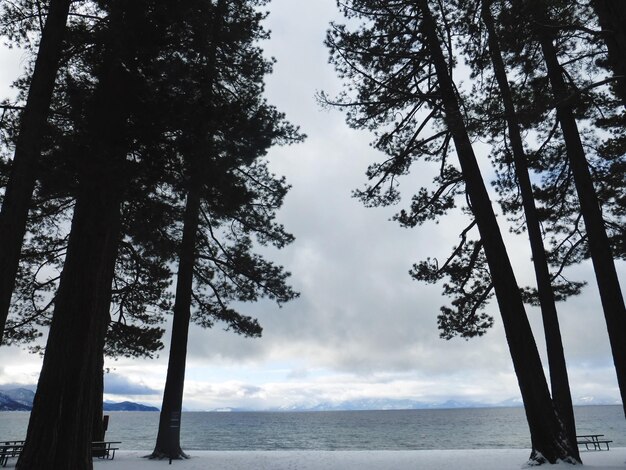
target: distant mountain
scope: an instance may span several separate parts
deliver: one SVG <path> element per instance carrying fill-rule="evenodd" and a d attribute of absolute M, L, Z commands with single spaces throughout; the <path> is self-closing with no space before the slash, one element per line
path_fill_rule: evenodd
<path fill-rule="evenodd" d="M 263 411 L 349 411 L 400 410 L 447 409 L 480 408 L 523 407 L 521 396 L 495 403 L 491 403 L 463 400 L 450 400 L 434 402 L 424 402 L 405 399 L 386 399 L 382 398 L 361 399 L 338 402 L 326 402 L 315 404 L 299 404 L 277 408 L 263 409 Z M 581 397 L 573 401 L 576 406 L 592 405 L 621 405 L 620 401 L 615 399 L 592 397 Z M 244 411 L 260 411 L 253 409 L 229 407 L 210 410 L 211 411 L 233 412 Z"/>
<path fill-rule="evenodd" d="M 323 403 L 312 406 L 296 406 L 288 409 L 284 408 L 281 410 L 288 411 L 323 411 L 346 410 L 400 410 L 423 409 L 442 409 L 465 408 L 470 408 L 495 406 L 471 401 L 448 400 L 443 402 L 424 402 L 402 399 L 377 399 L 362 399 L 346 401 L 335 403 Z"/>
<path fill-rule="evenodd" d="M 263 409 L 263 411 L 356 411 L 395 410 L 432 409 L 474 408 L 499 406 L 496 404 L 488 404 L 471 401 L 448 400 L 441 402 L 423 402 L 405 399 L 366 398 L 339 402 L 327 402 L 316 404 L 302 404 L 275 408 Z M 254 409 L 229 407 L 209 410 L 209 411 L 220 412 L 259 411 Z"/>
<path fill-rule="evenodd" d="M 503 407 L 523 407 L 523 401 L 520 395 L 519 397 L 511 398 L 508 399 L 498 403 L 498 404 L 492 406 Z"/>
<path fill-rule="evenodd" d="M 0 390 L 0 411 L 31 411 L 35 393 L 33 391 L 23 388 L 19 388 L 8 390 Z M 126 401 L 120 403 L 104 402 L 104 411 L 159 411 L 158 408 Z"/>
<path fill-rule="evenodd" d="M 576 398 L 574 401 L 574 405 L 580 406 L 593 405 L 621 405 L 621 400 L 614 398 L 602 397 L 586 396 Z"/>
<path fill-rule="evenodd" d="M 32 398 L 30 403 L 23 403 L 21 394 L 14 392 L 28 391 L 24 389 L 16 389 L 18 390 L 0 391 L 0 411 L 29 411 L 32 406 Z"/>
<path fill-rule="evenodd" d="M 22 405 L 26 406 L 30 409 L 32 405 L 35 393 L 31 390 L 23 388 L 17 388 L 0 392 L 7 396 L 12 400 Z"/>
<path fill-rule="evenodd" d="M 108 402 L 104 402 L 103 407 L 104 411 L 159 411 L 158 407 L 148 406 L 131 402 L 125 401 L 118 403 Z"/>

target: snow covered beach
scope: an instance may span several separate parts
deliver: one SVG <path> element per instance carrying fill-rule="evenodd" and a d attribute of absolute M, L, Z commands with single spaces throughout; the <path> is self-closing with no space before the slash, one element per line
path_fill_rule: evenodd
<path fill-rule="evenodd" d="M 475 470 L 518 470 L 525 467 L 529 454 L 529 449 L 475 449 L 469 450 L 372 451 L 189 451 L 191 459 L 172 462 L 172 467 L 167 460 L 157 461 L 141 458 L 146 455 L 146 451 L 122 451 L 117 453 L 114 460 L 102 461 L 94 460 L 94 468 L 98 470 L 150 470 L 178 468 L 188 470 L 218 469 L 223 470 L 401 470 L 412 469 L 429 470 L 452 469 Z M 613 470 L 626 468 L 626 448 L 616 448 L 609 451 L 582 452 L 584 467 L 596 470 Z M 543 466 L 550 469 L 573 468 L 565 463 L 553 466 Z"/>

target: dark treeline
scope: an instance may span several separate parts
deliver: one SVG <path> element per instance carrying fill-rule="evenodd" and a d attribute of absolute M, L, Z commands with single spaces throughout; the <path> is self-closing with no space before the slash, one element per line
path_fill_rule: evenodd
<path fill-rule="evenodd" d="M 31 53 L 27 74 L 16 80 L 18 103 L 4 103 L 0 128 L 2 138 L 0 236 L 0 344 L 22 344 L 45 355 L 24 447 L 17 469 L 92 468 L 91 441 L 101 439 L 104 356 L 151 357 L 161 348 L 165 314 L 173 313 L 168 367 L 158 433 L 152 458 L 186 458 L 179 439 L 189 326 L 193 322 L 208 329 L 218 321 L 237 334 L 258 338 L 262 333 L 260 322 L 237 311 L 237 304 L 267 298 L 281 304 L 298 296 L 288 284 L 289 273 L 255 252 L 260 246 L 284 247 L 294 239 L 275 219 L 289 186 L 270 172 L 264 157 L 271 146 L 298 143 L 305 137 L 264 99 L 264 78 L 273 68 L 260 46 L 270 36 L 263 26 L 267 0 L 77 0 L 15 1 L 0 4 L 0 32 L 6 41 Z M 622 399 L 626 407 L 626 312 L 614 260 L 626 257 L 624 229 L 626 148 L 624 103 L 625 9 L 615 1 L 489 0 L 437 2 L 426 0 L 351 0 L 337 3 L 348 24 L 332 23 L 325 42 L 346 92 L 337 97 L 319 96 L 324 105 L 342 107 L 351 127 L 373 131 L 383 160 L 370 166 L 367 185 L 354 193 L 369 207 L 401 203 L 400 180 L 421 163 L 437 169 L 431 185 L 418 189 L 393 219 L 405 227 L 415 227 L 459 209 L 465 216 L 458 243 L 444 262 L 429 258 L 415 263 L 409 274 L 417 280 L 442 284 L 448 303 L 436 318 L 443 338 L 481 336 L 495 323 L 484 307 L 495 296 L 523 399 L 536 463 L 580 462 L 565 355 L 559 326 L 557 302 L 579 293 L 586 282 L 568 280 L 563 273 L 568 266 L 590 259 L 595 271 Z M 529 237 L 536 287 L 518 285 L 473 143 L 477 138 L 490 143 L 495 195 L 512 231 Z M 524 304 L 541 306 L 551 380 L 546 379 Z M 471 87 L 458 88 L 455 78 L 460 67 L 471 76 Z"/>

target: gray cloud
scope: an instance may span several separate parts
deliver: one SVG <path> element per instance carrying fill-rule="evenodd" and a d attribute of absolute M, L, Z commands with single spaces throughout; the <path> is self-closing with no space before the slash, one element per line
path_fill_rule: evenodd
<path fill-rule="evenodd" d="M 407 275 L 412 263 L 428 256 L 444 258 L 456 241 L 464 217 L 460 214 L 417 229 L 405 230 L 388 220 L 398 208 L 366 209 L 350 196 L 350 191 L 363 185 L 366 166 L 380 157 L 368 145 L 369 135 L 346 128 L 341 113 L 321 110 L 313 98 L 316 90 L 336 91 L 338 87 L 324 49 L 320 45 L 329 19 L 336 15 L 334 1 L 294 2 L 290 0 L 273 0 L 270 18 L 273 40 L 265 49 L 279 60 L 267 88 L 269 98 L 310 136 L 306 143 L 295 147 L 274 150 L 269 154 L 272 167 L 278 174 L 285 174 L 293 187 L 280 214 L 280 220 L 296 237 L 296 242 L 285 250 L 269 255 L 293 273 L 292 282 L 302 294 L 301 298 L 279 310 L 268 303 L 243 307 L 246 312 L 259 318 L 265 329 L 263 339 L 251 341 L 214 331 L 203 333 L 205 340 L 190 347 L 193 354 L 206 359 L 232 360 L 241 364 L 256 363 L 288 356 L 297 363 L 288 378 L 307 379 L 306 371 L 319 368 L 360 376 L 374 376 L 384 372 L 428 377 L 442 384 L 439 393 L 446 394 L 445 384 L 452 376 L 461 381 L 483 379 L 488 385 L 482 393 L 498 393 L 498 379 L 507 384 L 515 382 L 508 350 L 495 302 L 488 308 L 496 320 L 496 326 L 484 337 L 468 341 L 456 339 L 448 342 L 439 339 L 435 321 L 440 306 L 448 302 L 440 296 L 440 287 L 413 282 Z M 598 299 L 591 286 L 582 297 L 560 305 L 562 327 L 566 350 L 572 371 L 574 392 L 599 383 L 611 383 L 610 370 L 589 375 L 582 372 L 589 361 L 610 362 L 610 353 Z M 520 284 L 533 284 L 529 252 L 525 238 L 509 235 L 501 218 L 510 253 Z M 417 166 L 415 173 L 401 183 L 407 194 L 428 181 L 429 167 Z M 539 349 L 545 361 L 543 330 L 537 309 L 528 308 Z M 591 267 L 587 264 L 570 270 L 567 276 L 593 281 Z M 304 7 L 308 20 L 305 25 L 291 21 Z M 485 162 L 486 148 L 479 148 Z"/>
<path fill-rule="evenodd" d="M 107 373 L 104 378 L 104 391 L 106 394 L 117 395 L 155 395 L 160 393 L 160 392 L 140 382 L 135 382 L 121 375 L 114 373 Z"/>
<path fill-rule="evenodd" d="M 292 272 L 292 284 L 303 295 L 280 309 L 270 302 L 241 306 L 242 312 L 257 317 L 265 328 L 262 339 L 247 339 L 221 330 L 220 325 L 207 331 L 194 327 L 190 331 L 188 381 L 185 398 L 186 406 L 197 409 L 244 405 L 263 407 L 290 403 L 330 401 L 342 397 L 364 396 L 430 399 L 464 396 L 496 401 L 517 395 L 518 391 L 496 303 L 488 307 L 497 324 L 486 336 L 469 341 L 439 339 L 435 321 L 441 305 L 446 303 L 439 286 L 429 286 L 412 281 L 407 273 L 413 263 L 428 256 L 443 259 L 455 243 L 464 218 L 459 215 L 409 231 L 389 221 L 398 208 L 367 209 L 351 197 L 351 191 L 365 184 L 365 168 L 380 157 L 369 145 L 370 135 L 348 129 L 340 112 L 321 110 L 313 98 L 317 90 L 336 92 L 339 86 L 322 44 L 328 21 L 336 16 L 334 0 L 299 1 L 272 0 L 269 25 L 274 37 L 263 48 L 278 60 L 274 74 L 267 79 L 268 99 L 310 136 L 305 144 L 272 150 L 269 155 L 272 171 L 286 176 L 292 187 L 278 218 L 296 237 L 295 243 L 281 251 L 266 249 L 263 253 Z M 574 396 L 615 394 L 616 385 L 605 326 L 590 264 L 568 269 L 567 276 L 590 281 L 582 296 L 559 305 L 562 332 Z M 155 395 L 165 380 L 167 350 L 154 362 L 117 363 L 116 373 L 106 375 L 107 393 L 127 395 Z M 519 283 L 533 284 L 532 271 L 526 240 L 507 234 L 503 221 L 503 229 Z M 21 371 L 7 365 L 34 360 L 21 354 L 17 360 L 0 348 L 0 380 L 25 382 Z M 402 181 L 402 189 L 407 195 L 429 180 L 430 167 L 416 166 L 414 173 Z M 543 331 L 538 309 L 527 310 L 545 363 Z M 623 262 L 618 265 L 622 278 L 626 278 L 626 266 Z M 487 168 L 485 149 L 481 148 L 481 162 Z"/>

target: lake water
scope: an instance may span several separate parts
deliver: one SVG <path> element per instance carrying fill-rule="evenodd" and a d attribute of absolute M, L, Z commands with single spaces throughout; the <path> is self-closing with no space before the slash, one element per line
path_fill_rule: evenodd
<path fill-rule="evenodd" d="M 470 409 L 428 410 L 300 412 L 184 412 L 182 418 L 181 442 L 184 450 L 393 450 L 499 448 L 530 448 L 530 440 L 523 408 L 475 408 Z M 110 421 L 106 439 L 123 441 L 122 449 L 152 450 L 156 437 L 159 412 L 109 412 Z M 585 406 L 575 408 L 578 434 L 605 434 L 606 438 L 613 440 L 614 447 L 626 447 L 626 420 L 621 406 Z M 29 414 L 22 412 L 0 412 L 0 440 L 21 439 L 25 436 Z"/>

